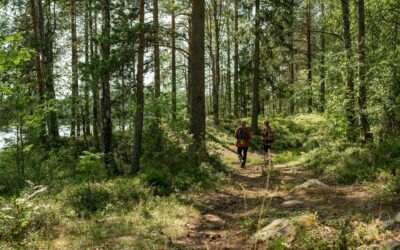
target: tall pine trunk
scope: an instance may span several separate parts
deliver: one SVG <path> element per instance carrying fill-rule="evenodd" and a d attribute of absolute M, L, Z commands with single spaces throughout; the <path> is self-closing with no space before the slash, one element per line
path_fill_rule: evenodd
<path fill-rule="evenodd" d="M 84 80 L 85 78 L 84 93 L 84 115 L 82 121 L 83 119 L 84 125 L 84 135 L 87 136 L 91 134 L 90 127 L 90 110 L 89 91 L 91 82 L 90 79 L 90 72 L 86 71 L 85 70 Z M 85 4 L 84 37 L 84 47 L 85 61 L 85 65 L 89 65 L 89 2 L 87 1 L 86 0 Z"/>
<path fill-rule="evenodd" d="M 140 161 L 142 145 L 143 126 L 144 112 L 144 62 L 145 40 L 145 32 L 144 27 L 145 9 L 144 0 L 139 0 L 139 19 L 140 27 L 139 42 L 138 55 L 137 76 L 136 87 L 137 85 L 136 98 L 136 114 L 135 129 L 133 147 L 133 159 L 132 163 L 131 174 L 136 174 L 140 169 Z"/>
<path fill-rule="evenodd" d="M 228 111 L 228 113 L 227 111 L 229 118 L 232 114 L 232 101 L 231 72 L 231 29 L 230 24 L 231 26 L 230 17 L 231 14 L 230 9 L 231 7 L 229 2 L 228 1 L 227 8 L 228 8 L 226 21 L 227 37 L 227 60 L 226 64 L 227 70 L 226 75 L 227 73 L 226 80 L 226 91 L 227 99 L 226 97 L 228 108 L 227 106 Z"/>
<path fill-rule="evenodd" d="M 219 10 L 220 6 L 220 2 L 218 0 L 214 0 L 212 1 L 213 5 L 213 17 L 214 21 L 215 43 L 215 79 L 213 87 L 213 116 L 214 126 L 220 125 L 219 124 L 219 99 L 220 83 L 221 79 L 220 74 L 220 25 L 219 16 L 220 12 Z"/>
<path fill-rule="evenodd" d="M 234 0 L 234 115 L 236 118 L 239 117 L 239 81 L 238 77 L 239 61 L 239 54 L 238 33 L 238 0 Z"/>
<path fill-rule="evenodd" d="M 153 30 L 155 39 L 154 48 L 154 79 L 155 97 L 158 102 L 161 92 L 161 87 L 160 66 L 160 59 L 159 38 L 159 13 L 158 0 L 153 0 Z M 161 114 L 157 113 L 158 117 Z"/>
<path fill-rule="evenodd" d="M 325 54 L 326 47 L 325 34 L 324 35 L 325 29 L 325 19 L 324 21 L 325 15 L 325 5 L 323 1 L 321 4 L 321 23 L 322 31 L 320 36 L 321 42 L 321 48 L 320 69 L 320 79 L 319 100 L 319 112 L 324 112 L 325 110 L 325 95 L 326 75 Z"/>
<path fill-rule="evenodd" d="M 103 143 L 103 164 L 109 178 L 118 175 L 119 173 L 115 163 L 113 155 L 112 140 L 112 119 L 111 108 L 110 85 L 110 68 L 109 64 L 110 56 L 110 35 L 111 29 L 110 4 L 110 0 L 101 0 L 102 8 L 102 38 L 100 43 L 101 61 L 101 73 L 102 95 L 101 109 L 102 113 Z"/>
<path fill-rule="evenodd" d="M 88 0 L 89 2 L 89 29 L 90 39 L 89 43 L 90 57 L 90 62 L 91 84 L 92 100 L 93 98 L 92 107 L 93 118 L 92 122 L 94 141 L 94 145 L 97 151 L 101 150 L 100 149 L 100 143 L 99 132 L 101 128 L 99 116 L 98 117 L 99 109 L 99 81 L 98 72 L 94 66 L 94 61 L 97 57 L 97 53 L 94 47 L 94 37 L 97 36 L 97 29 L 95 28 L 97 25 L 97 21 L 93 22 L 92 4 L 92 0 Z M 97 12 L 95 11 L 94 15 L 97 15 Z"/>
<path fill-rule="evenodd" d="M 311 34 L 311 5 L 310 0 L 307 0 L 306 13 L 306 34 L 307 54 L 307 77 L 308 89 L 307 110 L 310 114 L 312 111 L 313 102 L 312 97 L 312 55 Z"/>
<path fill-rule="evenodd" d="M 354 82 L 354 74 L 351 61 L 352 61 L 352 50 L 350 24 L 350 17 L 349 0 L 341 0 L 343 24 L 343 33 L 344 43 L 346 58 L 346 75 L 345 98 L 346 98 L 345 103 L 345 107 L 347 119 L 347 134 L 348 140 L 354 142 L 356 139 L 356 135 L 355 130 L 356 130 L 355 107 Z"/>
<path fill-rule="evenodd" d="M 255 3 L 255 32 L 254 53 L 254 57 L 253 61 L 254 71 L 252 91 L 253 92 L 252 105 L 252 115 L 251 128 L 254 133 L 258 133 L 258 127 L 259 105 L 259 87 L 260 71 L 259 67 L 260 61 L 260 15 L 259 11 L 260 7 L 260 0 L 256 0 Z"/>
<path fill-rule="evenodd" d="M 35 65 L 37 85 L 37 90 L 39 97 L 39 104 L 38 102 L 40 108 L 44 108 L 43 106 L 45 102 L 45 95 L 44 97 L 45 85 L 44 74 L 42 58 L 42 49 L 40 45 L 41 36 L 39 20 L 39 14 L 40 12 L 37 6 L 42 4 L 41 3 L 37 4 L 35 0 L 30 0 L 31 15 L 32 23 L 33 34 L 34 38 L 33 45 L 36 53 L 35 58 Z M 40 128 L 39 139 L 42 144 L 46 144 L 46 129 L 44 121 L 40 121 Z"/>
<path fill-rule="evenodd" d="M 176 119 L 177 111 L 177 103 L 176 90 L 177 92 L 176 85 L 176 48 L 175 50 L 176 42 L 176 33 L 175 35 L 176 30 L 175 15 L 175 1 L 173 0 L 173 7 L 171 15 L 171 28 L 172 32 L 171 41 L 171 68 L 172 72 L 171 76 L 172 88 L 172 118 L 175 122 Z"/>
<path fill-rule="evenodd" d="M 80 136 L 79 115 L 79 104 L 78 81 L 78 63 L 77 40 L 77 34 L 76 11 L 76 0 L 70 0 L 70 7 L 71 29 L 71 81 L 72 79 L 71 88 L 72 92 L 71 97 L 71 136 Z"/>
<path fill-rule="evenodd" d="M 367 134 L 369 130 L 369 126 L 368 119 L 366 104 L 367 98 L 367 94 L 366 71 L 366 56 L 365 35 L 366 31 L 365 30 L 365 17 L 364 0 L 357 0 L 358 14 L 358 42 L 359 64 L 358 70 L 359 76 L 359 98 L 358 100 L 360 112 L 360 117 L 361 137 L 363 141 L 366 140 Z"/>
<path fill-rule="evenodd" d="M 50 110 L 48 116 L 48 131 L 50 139 L 54 142 L 59 136 L 59 129 L 57 115 L 57 111 L 53 109 L 54 107 L 56 99 L 54 83 L 54 72 L 53 74 L 54 66 L 54 50 L 53 48 L 54 44 L 54 40 L 56 25 L 56 15 L 54 7 L 55 4 L 52 0 L 46 0 L 46 25 L 44 34 L 45 38 L 44 49 L 43 48 L 44 73 L 46 88 L 46 100 L 48 101 L 48 105 L 53 108 Z M 52 2 L 53 2 L 53 12 L 52 9 Z"/>
<path fill-rule="evenodd" d="M 205 0 L 192 0 L 192 29 L 191 33 L 192 39 L 192 48 L 190 52 L 191 61 L 191 107 L 190 126 L 189 130 L 193 137 L 197 146 L 200 147 L 204 146 L 205 130 L 205 67 L 204 69 L 205 63 L 205 33 L 204 29 L 205 25 Z"/>

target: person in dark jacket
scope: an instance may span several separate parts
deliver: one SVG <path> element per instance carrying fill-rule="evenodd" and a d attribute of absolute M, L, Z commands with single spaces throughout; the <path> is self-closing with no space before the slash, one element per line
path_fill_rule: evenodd
<path fill-rule="evenodd" d="M 248 148 L 250 144 L 251 134 L 250 128 L 246 127 L 246 121 L 241 121 L 241 125 L 237 128 L 236 127 L 235 134 L 237 151 L 238 157 L 241 163 L 241 168 L 245 168 L 246 161 Z"/>

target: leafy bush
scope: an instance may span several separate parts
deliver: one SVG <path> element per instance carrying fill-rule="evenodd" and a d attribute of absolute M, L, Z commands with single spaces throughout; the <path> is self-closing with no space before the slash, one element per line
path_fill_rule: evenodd
<path fill-rule="evenodd" d="M 23 240 L 29 233 L 48 233 L 52 227 L 58 223 L 57 211 L 50 205 L 45 203 L 43 200 L 37 199 L 37 196 L 46 191 L 48 189 L 43 186 L 35 186 L 33 184 L 23 192 L 20 197 L 16 198 L 17 197 L 12 198 L 10 202 L 5 202 L 7 201 L 0 202 L 0 241 L 10 242 Z"/>
<path fill-rule="evenodd" d="M 339 141 L 329 144 L 324 147 L 312 150 L 307 156 L 304 165 L 307 167 L 332 177 L 340 183 L 347 184 L 351 184 L 355 182 L 372 181 L 379 177 L 381 171 L 385 171 L 394 177 L 398 175 L 400 162 L 400 156 L 398 153 L 400 149 L 400 140 L 391 140 L 378 143 L 372 143 L 364 145 L 356 144 L 351 144 Z"/>
<path fill-rule="evenodd" d="M 64 202 L 66 205 L 74 209 L 78 216 L 82 217 L 86 217 L 90 216 L 94 213 L 104 210 L 109 205 L 121 205 L 122 209 L 132 205 L 137 204 L 140 200 L 145 199 L 153 193 L 152 189 L 142 184 L 142 182 L 137 178 L 120 178 L 114 180 L 97 183 L 93 183 L 81 184 L 66 188 L 63 194 Z"/>

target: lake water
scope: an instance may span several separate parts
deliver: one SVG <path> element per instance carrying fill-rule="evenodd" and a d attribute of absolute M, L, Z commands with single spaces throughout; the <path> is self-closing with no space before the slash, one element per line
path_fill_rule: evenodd
<path fill-rule="evenodd" d="M 15 140 L 15 132 L 1 132 L 0 130 L 0 149 L 1 149 L 5 148 L 7 144 L 7 140 L 11 140 L 11 139 Z"/>
<path fill-rule="evenodd" d="M 16 132 L 15 130 L 11 130 L 8 132 L 0 131 L 0 150 L 6 148 L 11 142 L 11 144 L 15 144 L 16 140 Z M 65 137 L 69 136 L 70 132 L 70 130 L 69 126 L 61 126 L 59 130 L 59 133 L 61 137 Z"/>

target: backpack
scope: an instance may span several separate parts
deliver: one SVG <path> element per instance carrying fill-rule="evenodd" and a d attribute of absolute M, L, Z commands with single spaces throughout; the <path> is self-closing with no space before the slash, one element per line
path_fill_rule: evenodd
<path fill-rule="evenodd" d="M 237 137 L 238 141 L 238 145 L 239 147 L 243 147 L 246 146 L 246 143 L 248 139 L 247 136 L 247 128 L 239 128 Z"/>
<path fill-rule="evenodd" d="M 275 137 L 274 133 L 274 129 L 273 131 L 270 127 L 267 131 L 267 135 L 266 137 L 267 141 L 274 142 Z"/>

